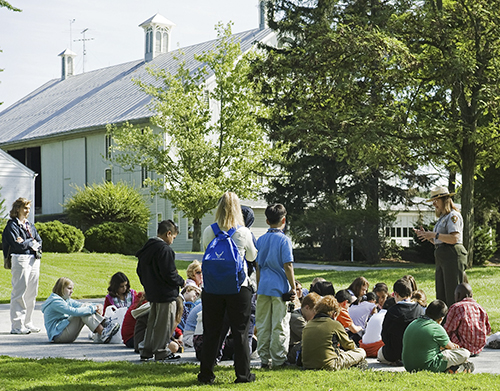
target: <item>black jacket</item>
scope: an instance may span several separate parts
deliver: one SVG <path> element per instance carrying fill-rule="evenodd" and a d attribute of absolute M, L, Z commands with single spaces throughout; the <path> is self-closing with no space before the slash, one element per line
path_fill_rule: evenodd
<path fill-rule="evenodd" d="M 184 286 L 184 280 L 178 273 L 175 264 L 175 253 L 168 244 L 158 237 L 155 237 L 148 240 L 144 246 L 136 254 L 138 259 L 137 272 L 146 294 L 147 300 L 151 302 L 171 302 L 175 300 L 179 294 L 179 287 Z"/>
<path fill-rule="evenodd" d="M 20 226 L 17 218 L 8 220 L 2 236 L 2 249 L 3 247 L 4 259 L 9 254 L 29 254 L 34 255 L 35 251 L 30 246 L 35 239 L 41 246 L 42 241 L 34 225 L 30 223 L 31 237 L 24 227 Z M 21 242 L 16 241 L 18 237 L 22 238 Z"/>
<path fill-rule="evenodd" d="M 384 345 L 382 350 L 385 359 L 391 362 L 395 362 L 401 359 L 404 332 L 410 323 L 424 314 L 424 310 L 417 302 L 400 302 L 388 309 L 382 325 L 382 330 L 381 334 Z"/>

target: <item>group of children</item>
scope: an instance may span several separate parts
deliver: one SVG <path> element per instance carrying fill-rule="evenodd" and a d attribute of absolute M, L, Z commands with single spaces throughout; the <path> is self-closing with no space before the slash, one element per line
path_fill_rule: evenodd
<path fill-rule="evenodd" d="M 407 371 L 429 370 L 435 372 L 472 372 L 475 368 L 468 358 L 480 353 L 486 344 L 487 337 L 491 330 L 486 312 L 472 297 L 472 288 L 466 283 L 458 285 L 455 292 L 455 303 L 448 309 L 444 302 L 436 299 L 427 305 L 425 293 L 417 288 L 415 280 L 412 276 L 405 276 L 394 283 L 391 295 L 385 283 L 377 283 L 372 292 L 368 292 L 369 285 L 366 279 L 359 277 L 346 289 L 334 293 L 332 284 L 314 280 L 309 293 L 302 298 L 301 307 L 293 312 L 290 323 L 290 340 L 288 361 L 309 369 L 327 369 L 334 370 L 355 366 L 366 367 L 365 357 L 377 358 L 379 362 L 389 365 L 403 365 Z M 325 293 L 325 285 L 330 292 Z"/>
<path fill-rule="evenodd" d="M 474 368 L 468 358 L 481 352 L 491 331 L 486 312 L 472 297 L 472 288 L 466 283 L 458 285 L 455 292 L 455 303 L 448 309 L 444 302 L 436 300 L 428 304 L 425 293 L 418 289 L 414 277 L 407 275 L 396 281 L 391 292 L 385 283 L 379 281 L 370 292 L 369 283 L 365 277 L 358 277 L 347 288 L 335 292 L 334 285 L 322 278 L 315 278 L 308 291 L 294 277 L 292 246 L 289 238 L 283 234 L 286 221 L 286 209 L 278 203 L 265 211 L 271 229 L 255 243 L 258 251 L 254 273 L 250 276 L 255 282 L 249 285 L 257 287 L 253 294 L 252 313 L 248 336 L 250 352 L 257 350 L 263 368 L 277 368 L 289 365 L 298 365 L 308 369 L 323 369 L 336 370 L 354 366 L 367 367 L 365 357 L 375 357 L 383 364 L 404 366 L 407 371 L 426 370 L 437 372 L 472 372 Z M 203 343 L 202 305 L 200 298 L 203 283 L 201 262 L 195 261 L 188 266 L 186 283 L 176 300 L 175 332 L 170 338 L 168 349 L 171 353 L 166 359 L 177 359 L 185 346 L 194 348 L 199 358 Z M 123 344 L 140 352 L 147 326 L 147 317 L 151 307 L 144 293 L 137 294 L 130 286 L 128 278 L 121 271 L 112 276 L 104 307 L 128 308 L 120 325 Z M 225 327 L 220 339 L 220 354 L 218 359 L 231 358 L 231 336 L 229 328 Z"/>

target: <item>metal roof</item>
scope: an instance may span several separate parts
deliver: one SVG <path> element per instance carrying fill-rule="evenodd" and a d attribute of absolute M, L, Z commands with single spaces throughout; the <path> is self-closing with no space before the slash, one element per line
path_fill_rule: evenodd
<path fill-rule="evenodd" d="M 159 84 L 146 70 L 147 66 L 157 67 L 175 74 L 178 63 L 173 56 L 184 53 L 187 68 L 192 71 L 203 65 L 194 60 L 194 55 L 210 51 L 218 40 L 213 40 L 172 51 L 161 55 L 147 63 L 143 60 L 120 64 L 61 79 L 51 80 L 0 113 L 0 146 L 6 146 L 69 133 L 92 130 L 102 128 L 109 124 L 127 121 L 145 121 L 153 115 L 150 105 L 151 97 L 140 90 L 133 80 L 140 79 L 151 84 Z M 256 42 L 268 40 L 275 34 L 269 29 L 256 29 L 232 35 L 239 40 L 243 52 L 250 50 Z"/>

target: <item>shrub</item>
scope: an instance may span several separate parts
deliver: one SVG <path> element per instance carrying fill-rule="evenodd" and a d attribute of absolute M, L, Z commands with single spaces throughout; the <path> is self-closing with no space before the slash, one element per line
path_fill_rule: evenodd
<path fill-rule="evenodd" d="M 145 199 L 135 188 L 125 183 L 121 182 L 114 184 L 110 182 L 106 182 L 98 185 L 96 184 L 82 188 L 75 186 L 76 192 L 65 204 L 64 206 L 69 218 L 70 222 L 84 231 L 93 226 L 107 222 L 112 222 L 127 223 L 135 225 L 146 231 L 150 216 L 150 212 Z"/>
<path fill-rule="evenodd" d="M 127 255 L 134 255 L 143 245 L 147 239 L 146 233 L 139 226 L 127 223 L 108 222 L 94 226 L 85 232 L 86 244 L 86 249 L 90 251 L 104 253 L 119 253 Z"/>
<path fill-rule="evenodd" d="M 73 226 L 56 221 L 53 221 L 44 223 L 42 222 L 37 222 L 35 226 L 43 242 L 43 250 L 47 252 L 72 253 L 81 251 L 84 245 L 85 238 L 81 230 Z"/>

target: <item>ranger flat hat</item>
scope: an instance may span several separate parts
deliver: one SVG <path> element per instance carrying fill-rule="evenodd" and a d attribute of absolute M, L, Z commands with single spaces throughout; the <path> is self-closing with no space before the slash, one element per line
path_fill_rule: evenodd
<path fill-rule="evenodd" d="M 451 193 L 449 192 L 447 187 L 441 186 L 432 189 L 430 195 L 430 199 L 426 200 L 426 202 L 431 202 L 439 198 L 445 197 L 447 196 L 451 196 L 455 195 L 455 193 Z"/>

